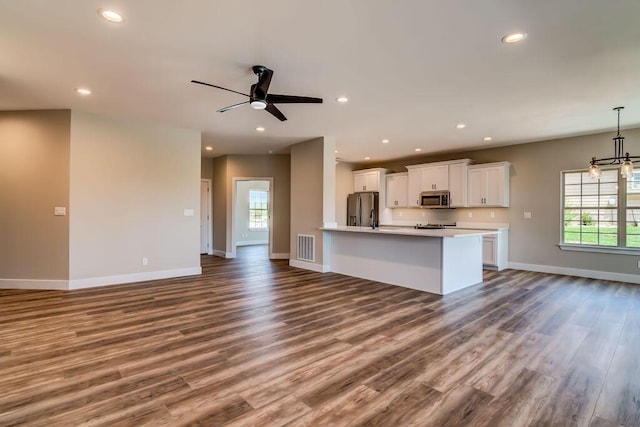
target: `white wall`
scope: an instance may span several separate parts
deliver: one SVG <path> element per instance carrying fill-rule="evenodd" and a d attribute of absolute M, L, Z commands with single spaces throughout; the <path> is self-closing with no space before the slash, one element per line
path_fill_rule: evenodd
<path fill-rule="evenodd" d="M 349 194 L 353 193 L 353 166 L 352 164 L 340 161 L 336 163 L 336 168 L 335 172 L 336 176 L 336 188 L 335 192 L 336 196 L 335 207 L 335 216 L 337 224 L 340 225 L 345 226 L 347 222 L 346 220 L 347 212 L 347 198 Z"/>
<path fill-rule="evenodd" d="M 249 191 L 254 190 L 269 191 L 269 181 L 237 181 L 235 219 L 235 233 L 237 246 L 260 244 L 267 244 L 269 236 L 268 230 L 264 231 L 253 231 L 249 229 Z"/>
<path fill-rule="evenodd" d="M 197 274 L 200 270 L 199 245 L 199 217 L 200 157 L 201 132 L 164 126 L 151 123 L 105 117 L 72 110 L 71 127 L 70 197 L 70 287 L 96 284 L 104 284 L 150 278 Z M 193 209 L 193 216 L 184 216 L 184 209 Z M 148 258 L 148 266 L 142 266 L 142 257 Z"/>

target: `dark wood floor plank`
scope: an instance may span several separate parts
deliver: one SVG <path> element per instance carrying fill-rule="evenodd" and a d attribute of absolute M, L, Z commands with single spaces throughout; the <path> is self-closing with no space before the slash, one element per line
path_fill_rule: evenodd
<path fill-rule="evenodd" d="M 239 247 L 237 260 L 202 256 L 203 275 L 66 292 L 46 291 L 0 290 L 0 425 L 75 425 L 134 426 L 227 425 L 399 425 L 527 425 L 628 426 L 640 424 L 640 287 L 621 283 L 512 270 L 484 272 L 484 283 L 444 297 L 332 273 L 322 274 L 289 267 L 286 260 L 268 261 L 265 247 Z"/>

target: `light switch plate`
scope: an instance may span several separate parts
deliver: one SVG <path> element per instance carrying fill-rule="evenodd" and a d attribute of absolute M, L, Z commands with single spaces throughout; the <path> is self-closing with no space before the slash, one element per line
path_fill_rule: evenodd
<path fill-rule="evenodd" d="M 57 216 L 65 216 L 66 214 L 66 207 L 54 207 L 54 215 Z"/>
<path fill-rule="evenodd" d="M 532 213 L 530 212 L 524 212 L 524 219 L 531 219 L 532 217 Z"/>
<path fill-rule="evenodd" d="M 190 217 L 194 216 L 194 210 L 192 209 L 184 209 L 184 216 L 186 216 Z"/>

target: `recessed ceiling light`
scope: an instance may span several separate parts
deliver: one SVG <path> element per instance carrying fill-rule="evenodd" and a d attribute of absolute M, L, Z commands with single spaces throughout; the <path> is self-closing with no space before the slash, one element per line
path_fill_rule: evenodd
<path fill-rule="evenodd" d="M 335 150 L 336 155 L 338 152 L 338 150 Z"/>
<path fill-rule="evenodd" d="M 339 103 L 346 103 L 348 102 L 348 98 L 345 96 L 339 96 L 341 97 L 337 97 L 336 100 Z"/>
<path fill-rule="evenodd" d="M 390 140 L 388 139 L 384 139 L 381 141 L 383 144 L 387 144 L 390 143 Z"/>
<path fill-rule="evenodd" d="M 370 160 L 370 157 L 366 156 L 368 157 L 364 157 L 364 160 Z"/>
<path fill-rule="evenodd" d="M 210 151 L 214 150 L 213 149 L 211 146 L 207 146 L 206 145 L 205 150 Z"/>
<path fill-rule="evenodd" d="M 76 88 L 75 91 L 80 95 L 86 96 L 91 94 L 91 92 L 89 89 L 85 88 Z"/>
<path fill-rule="evenodd" d="M 513 32 L 506 35 L 501 39 L 502 42 L 507 44 L 516 43 L 525 39 L 527 35 L 526 33 Z"/>
<path fill-rule="evenodd" d="M 483 138 L 483 141 L 491 141 L 492 139 L 492 137 L 488 136 L 487 136 Z"/>
<path fill-rule="evenodd" d="M 260 126 L 258 127 L 256 127 L 256 131 L 260 132 L 264 132 L 265 130 L 265 128 Z"/>
<path fill-rule="evenodd" d="M 110 10 L 105 10 L 99 9 L 98 12 L 103 18 L 111 22 L 119 23 L 123 21 L 123 17 L 117 12 Z"/>
<path fill-rule="evenodd" d="M 462 129 L 466 128 L 466 124 L 462 123 L 460 123 L 456 125 L 457 130 L 458 129 Z"/>
<path fill-rule="evenodd" d="M 423 150 L 420 148 L 415 148 L 414 151 L 416 152 L 420 152 Z"/>

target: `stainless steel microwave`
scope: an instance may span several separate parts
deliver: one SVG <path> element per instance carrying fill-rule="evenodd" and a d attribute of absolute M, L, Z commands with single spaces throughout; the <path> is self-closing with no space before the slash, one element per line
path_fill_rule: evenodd
<path fill-rule="evenodd" d="M 420 193 L 418 203 L 419 207 L 426 208 L 450 208 L 450 191 L 429 191 Z"/>

